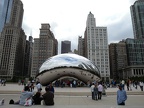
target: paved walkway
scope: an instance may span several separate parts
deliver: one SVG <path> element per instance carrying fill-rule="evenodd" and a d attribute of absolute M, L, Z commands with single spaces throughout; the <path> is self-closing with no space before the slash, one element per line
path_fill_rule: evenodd
<path fill-rule="evenodd" d="M 60 95 L 75 96 L 89 96 L 91 95 L 90 88 L 86 87 L 79 87 L 75 88 L 65 87 L 63 88 L 59 87 L 55 87 L 55 95 Z M 5 86 L 0 86 L 0 94 L 20 94 L 21 90 L 22 92 L 23 87 L 21 84 L 20 86 L 17 84 L 8 84 Z M 144 92 L 141 92 L 139 87 L 138 85 L 138 89 L 136 89 L 133 87 L 132 86 L 132 91 L 127 91 L 127 94 L 130 95 L 144 95 Z M 106 94 L 109 95 L 116 95 L 116 90 L 117 92 L 118 88 L 107 88 L 106 90 Z M 45 88 L 43 85 L 42 92 L 45 92 Z M 36 93 L 36 88 L 34 90 Z"/>
<path fill-rule="evenodd" d="M 44 107 L 53 108 L 144 108 L 144 92 L 141 92 L 139 88 L 136 90 L 137 89 L 133 88 L 132 87 L 133 91 L 127 91 L 128 97 L 127 101 L 125 106 L 118 106 L 116 102 L 116 96 L 115 94 L 117 90 L 117 88 L 110 88 L 106 89 L 106 92 L 108 95 L 102 97 L 102 100 L 95 101 L 91 99 L 91 97 L 90 88 L 85 87 L 69 88 L 70 87 L 62 88 L 56 88 L 55 86 L 55 99 L 54 97 L 55 105 L 53 106 L 35 105 L 31 106 L 31 108 L 46 108 Z M 23 88 L 23 86 L 19 86 L 16 84 L 8 84 L 5 86 L 0 86 L 0 99 L 4 98 L 5 99 L 5 103 L 2 107 L 1 105 L 0 108 L 18 108 L 23 107 L 25 106 L 13 105 L 9 105 L 9 101 L 10 99 L 19 100 L 20 93 Z M 43 93 L 44 91 L 44 86 L 43 88 Z"/>

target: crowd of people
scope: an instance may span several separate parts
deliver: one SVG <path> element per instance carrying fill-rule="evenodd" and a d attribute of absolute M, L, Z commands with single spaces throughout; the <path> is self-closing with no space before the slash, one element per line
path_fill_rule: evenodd
<path fill-rule="evenodd" d="M 20 80 L 18 82 L 18 85 L 23 85 L 24 87 L 24 88 L 20 95 L 20 99 L 19 100 L 15 100 L 11 99 L 9 103 L 10 104 L 16 104 L 28 106 L 29 105 L 54 105 L 54 96 L 55 90 L 53 86 L 54 85 L 60 87 L 57 85 L 59 82 L 52 83 L 50 82 L 45 88 L 45 93 L 42 93 L 42 86 L 40 82 L 38 81 L 35 82 L 34 80 L 30 81 L 26 81 Z M 118 83 L 114 80 L 111 81 L 111 84 L 110 84 L 106 82 L 98 82 L 94 81 L 92 82 L 88 81 L 86 86 L 91 88 L 91 94 L 92 100 L 96 100 L 97 101 L 102 99 L 102 95 L 106 95 L 104 93 L 106 88 L 111 87 L 118 87 L 117 96 L 117 104 L 120 105 L 125 105 L 125 101 L 127 100 L 127 95 L 126 90 L 128 91 L 132 91 L 132 86 L 135 87 L 136 90 L 139 84 L 139 86 L 141 91 L 143 91 L 143 89 L 144 83 L 142 81 L 136 82 L 138 81 L 132 81 L 130 79 L 126 80 L 122 80 Z M 79 83 L 75 80 L 74 80 L 69 83 L 70 88 L 71 87 L 77 87 Z M 34 92 L 34 90 L 36 87 L 36 92 Z M 3 98 L 2 103 L 4 103 L 4 99 Z"/>
<path fill-rule="evenodd" d="M 34 85 L 34 83 L 32 82 L 27 81 L 29 82 L 25 85 L 23 90 L 20 95 L 20 99 L 19 100 L 15 100 L 11 99 L 9 103 L 9 104 L 22 105 L 26 106 L 35 105 L 39 105 L 43 104 L 44 105 L 54 105 L 54 90 L 55 92 L 53 85 L 52 87 L 52 83 L 49 83 L 45 88 L 45 93 L 42 94 L 42 86 L 40 82 L 38 80 L 35 85 L 35 86 L 37 90 L 35 94 L 34 91 L 34 87 L 30 87 Z"/>

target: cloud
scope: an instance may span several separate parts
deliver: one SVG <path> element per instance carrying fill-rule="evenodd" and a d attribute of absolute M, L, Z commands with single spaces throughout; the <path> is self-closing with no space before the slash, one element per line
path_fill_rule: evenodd
<path fill-rule="evenodd" d="M 113 23 L 109 25 L 108 26 L 108 37 L 109 43 L 116 42 L 118 42 L 122 40 L 123 39 L 130 38 L 134 38 L 133 33 L 132 26 L 132 22 L 130 16 L 130 14 L 129 13 L 125 14 L 118 22 Z"/>
<path fill-rule="evenodd" d="M 49 23 L 51 27 L 51 31 L 53 32 L 55 37 L 58 41 L 58 49 L 60 53 L 61 51 L 61 41 L 67 40 L 71 41 L 72 50 L 77 49 L 78 40 L 78 36 L 80 36 L 84 37 L 84 33 L 86 26 L 87 15 L 88 15 L 90 11 L 93 13 L 96 19 L 96 26 L 102 26 L 107 27 L 108 31 L 108 41 L 109 43 L 113 42 L 117 42 L 129 37 L 133 37 L 132 24 L 130 16 L 130 5 L 131 5 L 137 0 L 59 0 L 29 0 L 22 0 L 22 1 L 24 5 L 24 18 L 23 27 L 27 34 L 29 35 L 31 33 L 31 29 L 33 31 L 32 35 L 35 39 L 39 37 L 39 28 L 41 27 L 41 23 Z M 33 6 L 31 5 L 34 4 Z"/>

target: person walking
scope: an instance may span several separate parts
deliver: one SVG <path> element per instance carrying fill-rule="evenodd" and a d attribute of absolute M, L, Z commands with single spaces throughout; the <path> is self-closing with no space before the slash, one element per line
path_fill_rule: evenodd
<path fill-rule="evenodd" d="M 101 99 L 102 97 L 103 85 L 102 87 L 101 83 L 99 83 L 98 88 L 98 99 L 102 100 Z"/>
<path fill-rule="evenodd" d="M 125 105 L 125 101 L 127 100 L 127 95 L 125 90 L 123 90 L 121 85 L 118 86 L 119 90 L 117 92 L 117 104 L 120 105 Z"/>

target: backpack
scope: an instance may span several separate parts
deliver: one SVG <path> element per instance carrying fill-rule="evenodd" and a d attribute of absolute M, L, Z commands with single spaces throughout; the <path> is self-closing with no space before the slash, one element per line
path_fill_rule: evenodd
<path fill-rule="evenodd" d="M 9 104 L 14 104 L 14 100 L 12 98 L 9 102 Z"/>

